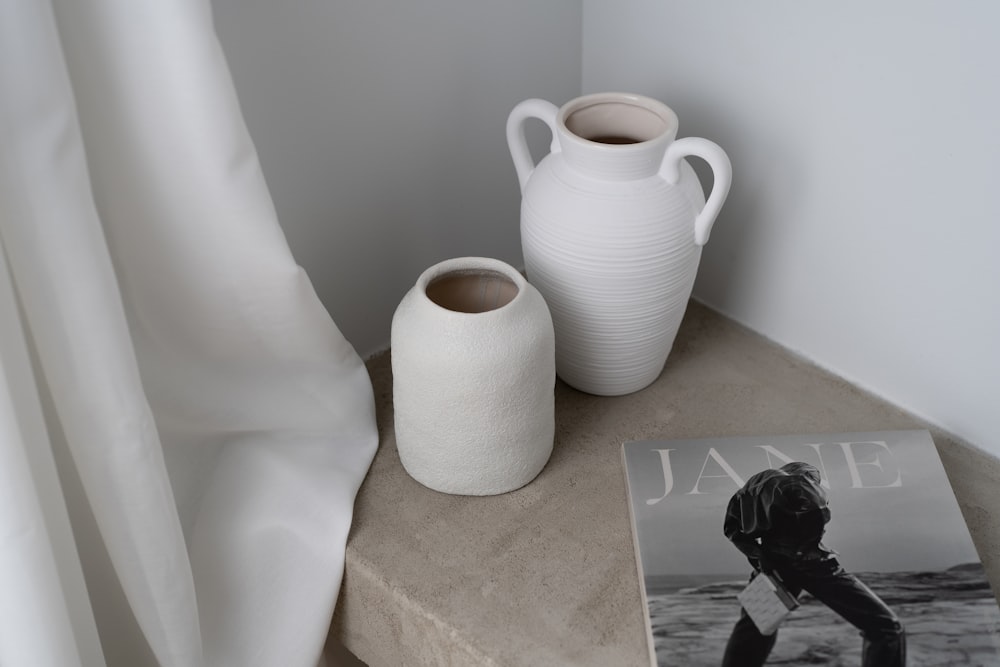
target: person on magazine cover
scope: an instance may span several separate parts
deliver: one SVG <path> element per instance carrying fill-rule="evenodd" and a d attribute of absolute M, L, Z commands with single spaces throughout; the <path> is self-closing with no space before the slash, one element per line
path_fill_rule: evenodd
<path fill-rule="evenodd" d="M 766 470 L 754 475 L 733 495 L 728 504 L 724 525 L 724 534 L 748 559 L 755 570 L 750 580 L 762 572 L 778 578 L 794 597 L 805 590 L 860 630 L 863 638 L 862 665 L 866 667 L 900 667 L 905 665 L 905 633 L 899 619 L 889 607 L 856 577 L 848 573 L 840 566 L 835 553 L 820 543 L 831 515 L 819 470 L 808 463 L 792 462 L 776 470 Z M 724 653 L 723 667 L 756 667 L 764 664 L 777 640 L 777 632 L 763 636 L 742 608 L 741 615 L 734 627 Z"/>

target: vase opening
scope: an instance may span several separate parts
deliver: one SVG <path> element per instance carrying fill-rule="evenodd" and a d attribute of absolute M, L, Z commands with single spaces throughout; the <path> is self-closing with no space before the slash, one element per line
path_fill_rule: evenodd
<path fill-rule="evenodd" d="M 640 143 L 658 138 L 672 129 L 669 120 L 648 105 L 621 100 L 597 101 L 569 111 L 565 116 L 565 126 L 568 131 L 579 138 L 600 144 L 623 145 Z"/>
<path fill-rule="evenodd" d="M 447 272 L 431 281 L 427 286 L 425 292 L 428 298 L 437 305 L 448 310 L 464 313 L 481 313 L 499 309 L 513 301 L 519 291 L 518 286 L 507 276 L 500 272 L 484 269 L 467 269 Z"/>

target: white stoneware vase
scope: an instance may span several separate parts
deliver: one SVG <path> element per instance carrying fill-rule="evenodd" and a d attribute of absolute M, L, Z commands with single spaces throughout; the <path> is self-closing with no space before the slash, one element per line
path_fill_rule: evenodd
<path fill-rule="evenodd" d="M 547 301 L 555 326 L 557 372 L 564 381 L 581 391 L 602 395 L 620 395 L 640 390 L 654 381 L 662 371 L 690 297 L 703 246 L 728 193 L 731 180 L 730 160 L 717 144 L 701 138 L 677 138 L 677 114 L 657 100 L 633 94 L 603 93 L 579 97 L 558 108 L 545 100 L 529 99 L 514 107 L 507 122 L 507 138 L 522 192 L 521 237 L 527 277 Z M 553 132 L 550 152 L 535 165 L 523 135 L 526 121 L 532 117 L 543 120 Z M 714 185 L 706 203 L 703 189 L 685 156 L 704 158 L 714 172 Z"/>
<path fill-rule="evenodd" d="M 427 269 L 397 307 L 391 327 L 391 354 L 396 441 L 402 465 L 414 479 L 433 490 L 460 495 L 493 495 L 517 489 L 534 479 L 550 457 L 554 435 L 555 352 L 552 319 L 542 295 L 514 268 L 496 259 L 468 257 L 446 260 Z"/>

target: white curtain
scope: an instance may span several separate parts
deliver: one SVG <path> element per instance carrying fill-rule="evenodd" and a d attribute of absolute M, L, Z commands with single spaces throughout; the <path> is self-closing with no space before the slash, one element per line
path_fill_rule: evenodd
<path fill-rule="evenodd" d="M 212 23 L 207 0 L 0 0 L 0 664 L 4 667 L 94 665 L 314 666 L 320 656 L 341 581 L 344 551 L 355 496 L 377 446 L 371 386 L 364 366 L 319 303 L 306 276 L 293 260 L 280 230 Z"/>

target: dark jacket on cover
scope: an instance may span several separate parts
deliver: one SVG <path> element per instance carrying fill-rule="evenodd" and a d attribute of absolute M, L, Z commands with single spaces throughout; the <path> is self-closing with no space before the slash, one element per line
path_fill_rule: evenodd
<path fill-rule="evenodd" d="M 820 543 L 831 515 L 826 493 L 820 484 L 821 477 L 818 468 L 807 463 L 792 462 L 777 470 L 766 470 L 756 474 L 730 499 L 724 524 L 724 534 L 756 567 L 762 557 L 775 556 L 786 559 L 812 560 L 825 558 L 835 553 Z"/>

